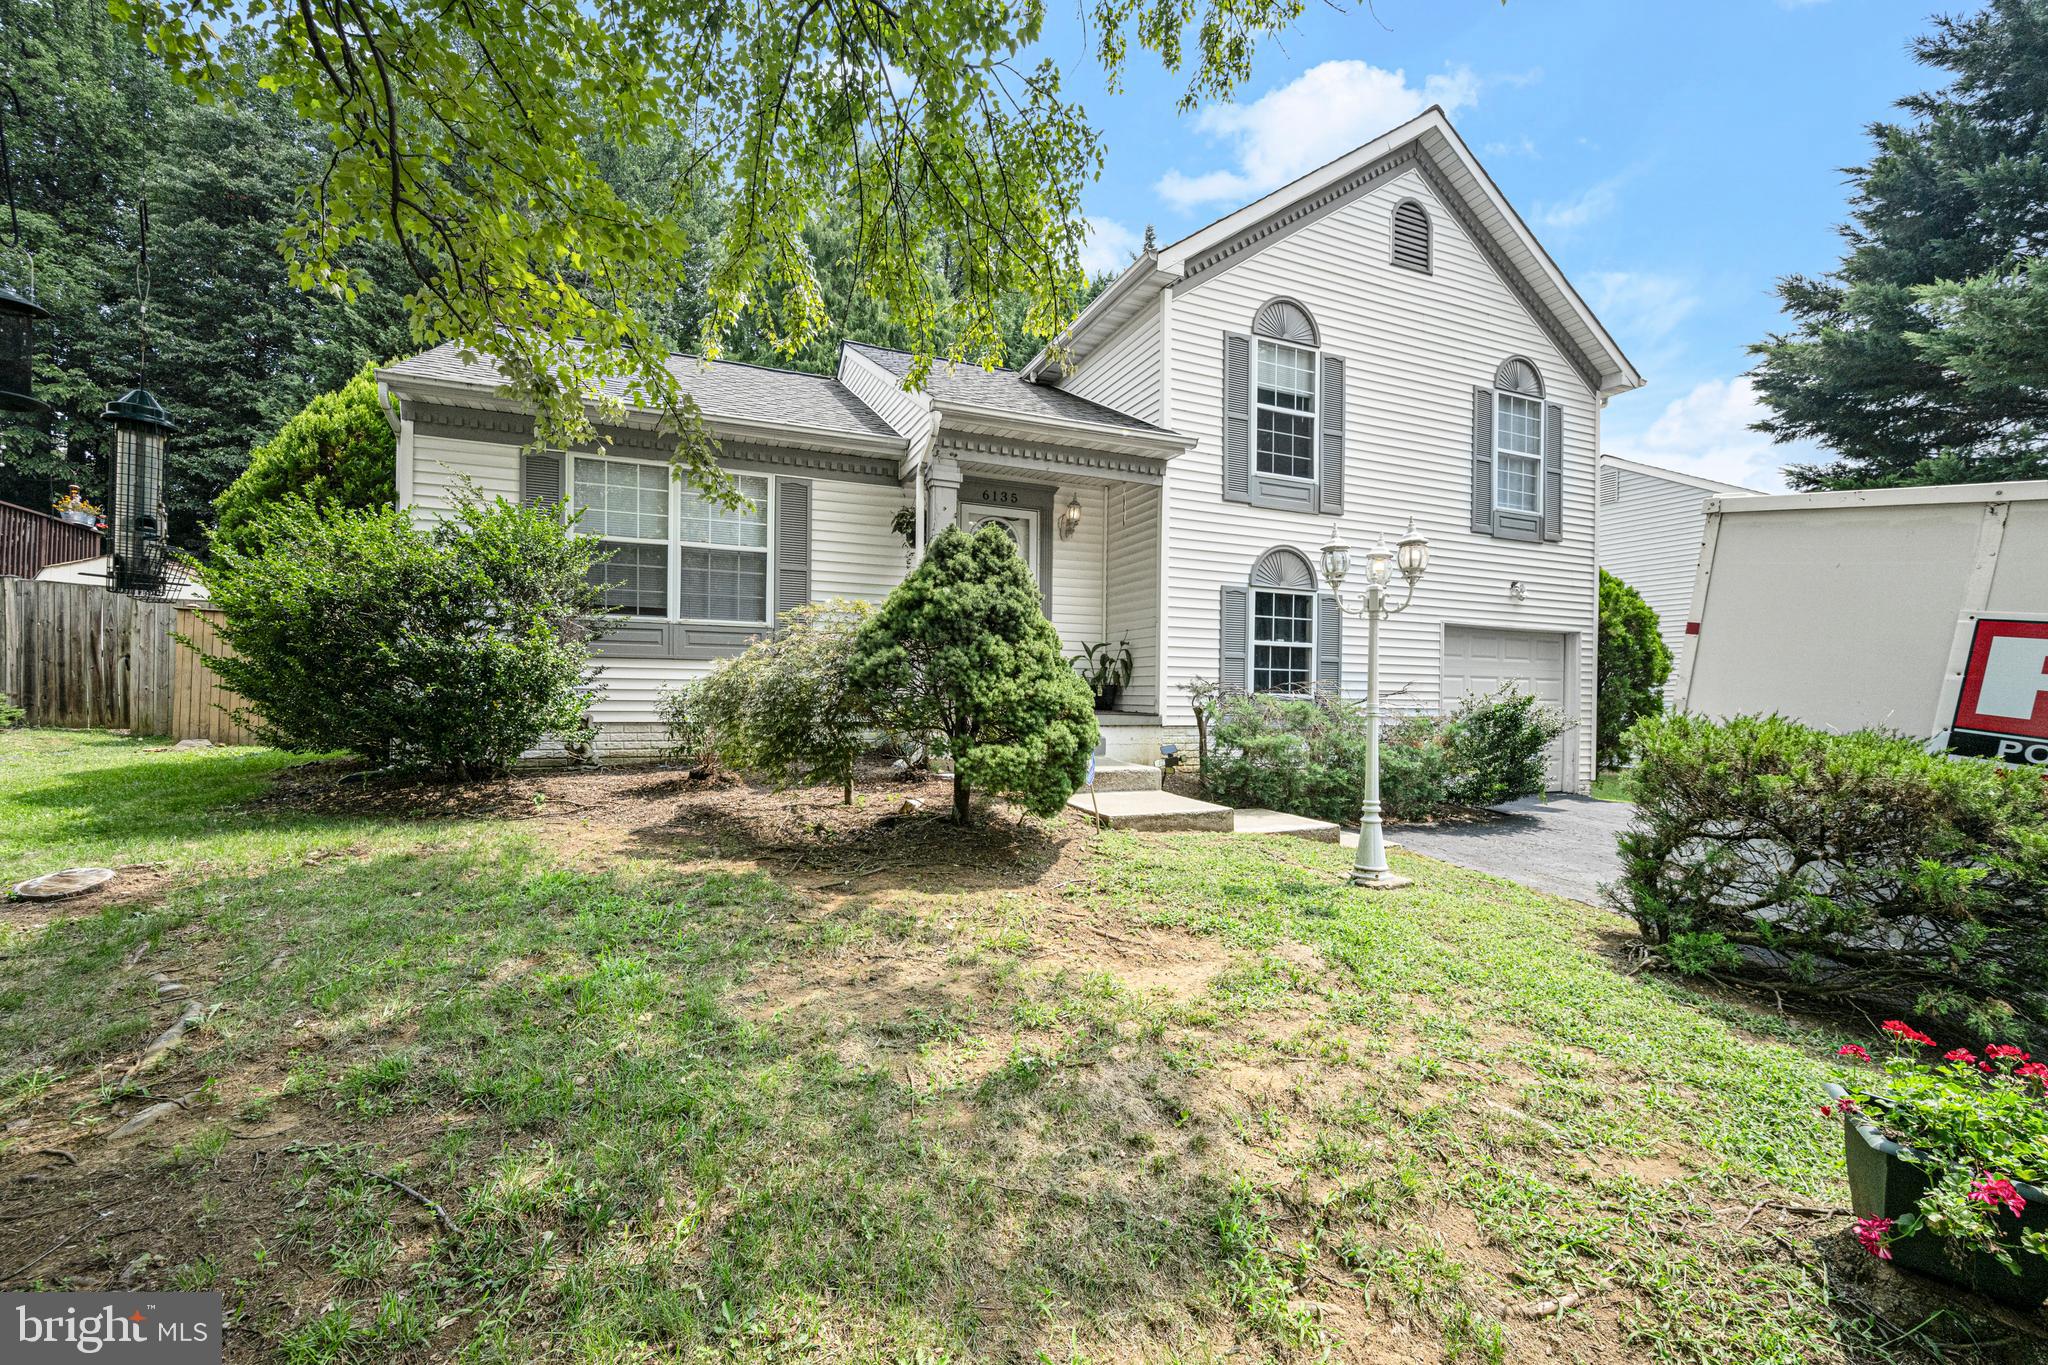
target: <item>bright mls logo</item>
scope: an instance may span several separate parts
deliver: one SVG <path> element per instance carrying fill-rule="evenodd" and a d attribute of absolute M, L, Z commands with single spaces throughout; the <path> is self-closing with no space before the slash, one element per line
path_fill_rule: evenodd
<path fill-rule="evenodd" d="M 180 1292 L 157 1294 L 0 1293 L 0 1360 L 9 1365 L 40 1365 L 89 1359 L 114 1365 L 220 1365 L 221 1350 L 222 1295 L 217 1292 Z"/>
<path fill-rule="evenodd" d="M 1953 752 L 2019 764 L 2048 766 L 2048 621 L 1979 620 L 1976 627 L 1948 747 Z"/>

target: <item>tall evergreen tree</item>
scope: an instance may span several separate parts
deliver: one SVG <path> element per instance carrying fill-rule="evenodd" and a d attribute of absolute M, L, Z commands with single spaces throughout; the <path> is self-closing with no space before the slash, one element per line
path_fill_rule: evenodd
<path fill-rule="evenodd" d="M 107 401 L 144 379 L 182 428 L 167 446 L 166 493 L 176 541 L 196 547 L 212 501 L 246 466 L 251 452 L 318 393 L 340 388 L 365 362 L 386 360 L 410 348 L 401 292 L 376 288 L 391 272 L 387 252 L 357 249 L 371 287 L 351 301 L 296 288 L 279 244 L 297 208 L 299 187 L 318 174 L 317 134 L 280 97 L 255 88 L 204 106 L 98 4 L 79 0 L 0 0 L 0 116 L 6 123 L 23 239 L 17 252 L 0 243 L 0 276 L 23 288 L 33 252 L 37 300 L 54 315 L 38 327 L 37 394 L 53 407 L 47 416 L 0 415 L 0 498 L 46 507 L 53 487 L 76 481 L 98 501 L 107 497 L 110 433 L 98 418 Z M 147 365 L 141 346 L 140 204 L 150 206 Z"/>
<path fill-rule="evenodd" d="M 1814 438 L 1835 454 L 1832 463 L 1791 467 L 1789 481 L 1801 488 L 1842 488 L 2048 477 L 2048 126 L 2048 0 L 1993 0 L 1981 13 L 1939 20 L 1913 47 L 1920 62 L 1952 76 L 1947 86 L 1898 101 L 1912 121 L 1871 125 L 1874 155 L 1853 169 L 1852 221 L 1841 229 L 1848 251 L 1828 276 L 1784 278 L 1778 292 L 1796 326 L 1755 346 L 1754 386 L 1773 414 L 1757 426 L 1783 440 Z"/>

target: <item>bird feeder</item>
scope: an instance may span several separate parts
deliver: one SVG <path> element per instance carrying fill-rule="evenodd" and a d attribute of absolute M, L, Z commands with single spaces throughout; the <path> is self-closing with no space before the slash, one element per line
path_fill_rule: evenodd
<path fill-rule="evenodd" d="M 162 499 L 165 440 L 176 429 L 158 399 L 146 389 L 135 388 L 107 406 L 101 417 L 113 425 L 115 438 L 112 522 L 115 587 L 122 590 L 149 589 L 161 578 L 168 527 Z"/>
<path fill-rule="evenodd" d="M 47 407 L 33 396 L 34 323 L 49 316 L 48 311 L 4 284 L 0 284 L 0 410 L 39 412 Z"/>

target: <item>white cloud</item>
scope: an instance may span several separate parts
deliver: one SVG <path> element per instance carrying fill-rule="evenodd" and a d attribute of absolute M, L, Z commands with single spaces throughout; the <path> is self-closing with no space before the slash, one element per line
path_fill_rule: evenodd
<path fill-rule="evenodd" d="M 1640 349 L 1664 341 L 1701 303 L 1690 282 L 1680 277 L 1646 272 L 1606 271 L 1585 276 L 1588 302 L 1625 350 Z"/>
<path fill-rule="evenodd" d="M 1538 149 L 1532 138 L 1525 134 L 1516 141 L 1495 141 L 1485 144 L 1483 151 L 1486 156 L 1497 159 L 1512 156 L 1525 156 L 1533 159 L 1539 157 Z"/>
<path fill-rule="evenodd" d="M 1403 70 L 1388 71 L 1354 59 L 1319 63 L 1293 81 L 1247 104 L 1232 103 L 1207 107 L 1194 119 L 1197 130 L 1228 143 L 1236 167 L 1191 174 L 1173 168 L 1155 187 L 1166 200 L 1181 209 L 1222 201 L 1247 201 L 1273 189 L 1416 116 L 1434 103 L 1451 112 L 1474 103 L 1481 83 L 1469 68 L 1461 66 L 1410 85 Z"/>
<path fill-rule="evenodd" d="M 1120 271 L 1134 259 L 1142 245 L 1142 235 L 1115 221 L 1091 216 L 1087 221 L 1086 235 L 1079 253 L 1081 267 L 1090 277 L 1099 273 Z"/>
<path fill-rule="evenodd" d="M 1739 377 L 1704 381 L 1681 397 L 1670 401 L 1648 426 L 1632 433 L 1627 429 L 1628 399 L 1618 400 L 1605 419 L 1605 446 L 1611 454 L 1767 492 L 1784 491 L 1783 465 L 1824 461 L 1825 453 L 1807 441 L 1780 445 L 1768 435 L 1748 428 L 1766 413 L 1747 377 Z"/>
<path fill-rule="evenodd" d="M 1611 213 L 1618 204 L 1619 190 L 1626 176 L 1614 176 L 1596 183 L 1575 196 L 1563 201 L 1540 203 L 1534 216 L 1539 226 L 1556 231 L 1575 230 Z"/>

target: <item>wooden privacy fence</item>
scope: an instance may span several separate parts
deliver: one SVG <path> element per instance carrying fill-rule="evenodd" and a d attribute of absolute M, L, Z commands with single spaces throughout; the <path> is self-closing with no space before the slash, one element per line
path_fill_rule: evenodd
<path fill-rule="evenodd" d="M 201 651 L 217 655 L 227 651 L 215 632 L 212 612 L 134 599 L 95 585 L 0 578 L 0 691 L 26 710 L 28 724 L 64 728 L 102 728 L 248 744 L 254 739 L 226 713 L 243 704 L 238 696 L 222 688 L 194 651 L 175 640 L 174 632 L 194 640 Z"/>
<path fill-rule="evenodd" d="M 217 657 L 233 652 L 218 636 L 216 624 L 219 612 L 181 607 L 176 612 L 176 632 L 193 645 L 179 644 L 173 675 L 170 734 L 178 738 L 205 738 L 220 744 L 253 744 L 261 741 L 233 720 L 233 713 L 246 704 L 240 696 L 224 687 L 217 676 L 202 664 L 195 651 Z"/>

